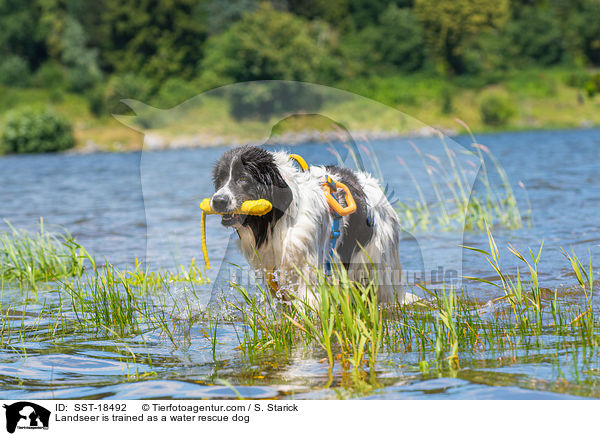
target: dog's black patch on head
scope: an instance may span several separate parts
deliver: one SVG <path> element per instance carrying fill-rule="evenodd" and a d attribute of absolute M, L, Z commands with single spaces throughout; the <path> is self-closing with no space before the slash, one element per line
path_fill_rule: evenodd
<path fill-rule="evenodd" d="M 248 216 L 244 224 L 248 226 L 252 229 L 258 249 L 266 240 L 269 230 L 269 225 L 275 224 L 283 215 L 289 206 L 292 200 L 292 192 L 279 171 L 270 152 L 258 147 L 248 147 L 240 154 L 242 163 L 246 171 L 251 174 L 259 194 L 258 198 L 263 198 L 271 202 L 273 206 L 273 210 L 264 216 Z"/>
<path fill-rule="evenodd" d="M 334 179 L 343 183 L 348 187 L 354 199 L 357 206 L 357 211 L 343 218 L 344 224 L 341 229 L 341 233 L 335 248 L 343 265 L 348 268 L 353 254 L 365 246 L 372 239 L 374 232 L 372 218 L 365 194 L 356 175 L 351 169 L 334 166 L 327 166 L 326 169 L 333 175 Z M 338 200 L 345 203 L 345 201 L 340 194 Z"/>
<path fill-rule="evenodd" d="M 214 167 L 213 174 L 213 179 L 216 191 L 228 183 L 231 194 L 234 198 L 231 209 L 237 208 L 246 200 L 266 199 L 272 203 L 273 207 L 272 211 L 263 216 L 245 216 L 242 225 L 249 227 L 252 231 L 258 248 L 267 240 L 269 230 L 283 215 L 292 201 L 292 191 L 283 178 L 274 160 L 272 153 L 262 148 L 254 146 L 244 146 L 228 150 Z"/>

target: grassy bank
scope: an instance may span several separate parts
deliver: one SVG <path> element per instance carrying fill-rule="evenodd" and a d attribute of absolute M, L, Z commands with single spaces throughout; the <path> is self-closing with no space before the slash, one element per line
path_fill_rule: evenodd
<path fill-rule="evenodd" d="M 600 96 L 589 97 L 577 82 L 578 72 L 562 69 L 547 70 L 534 70 L 506 73 L 499 79 L 485 82 L 480 78 L 466 78 L 448 79 L 420 74 L 354 80 L 336 84 L 338 88 L 364 96 L 385 104 L 421 121 L 427 125 L 453 132 L 467 133 L 455 118 L 463 120 L 475 132 L 510 130 L 574 128 L 600 125 Z M 5 88 L 0 89 L 3 98 L 0 102 L 0 131 L 8 111 L 25 106 L 41 107 L 50 106 L 73 123 L 78 150 L 111 150 L 118 151 L 140 149 L 144 136 L 108 116 L 97 117 L 90 110 L 90 102 L 84 96 L 72 94 L 58 90 Z M 188 116 L 151 129 L 151 133 L 163 143 L 186 142 L 187 137 L 195 137 L 190 142 L 202 145 L 232 142 L 236 143 L 260 140 L 260 132 L 268 131 L 280 119 L 272 118 L 268 120 L 254 119 L 237 120 L 232 117 L 227 101 L 212 99 L 197 113 L 191 110 Z M 347 114 L 354 130 L 377 133 L 390 131 L 400 134 L 414 132 L 414 125 L 399 122 L 397 117 L 367 110 L 359 106 L 335 107 L 335 103 L 327 103 L 326 110 L 341 111 Z M 329 127 L 313 120 L 300 121 L 281 126 L 278 133 L 297 134 L 306 130 L 325 130 Z M 486 105 L 490 107 L 491 115 L 485 115 L 483 109 Z M 194 95 L 181 95 L 181 102 Z M 495 118 L 495 112 L 501 111 L 500 119 Z M 202 115 L 202 123 L 197 123 L 198 115 Z"/>

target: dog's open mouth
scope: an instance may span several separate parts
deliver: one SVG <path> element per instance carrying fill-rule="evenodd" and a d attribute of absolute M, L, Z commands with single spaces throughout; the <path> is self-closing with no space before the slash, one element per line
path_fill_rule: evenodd
<path fill-rule="evenodd" d="M 222 225 L 227 227 L 238 226 L 242 224 L 245 219 L 246 215 L 234 214 L 222 214 L 222 219 L 221 223 Z"/>

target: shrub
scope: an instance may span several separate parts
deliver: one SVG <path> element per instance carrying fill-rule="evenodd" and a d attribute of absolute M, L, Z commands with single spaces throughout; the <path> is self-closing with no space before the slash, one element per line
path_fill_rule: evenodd
<path fill-rule="evenodd" d="M 573 73 L 566 77 L 565 82 L 568 86 L 574 87 L 585 91 L 588 97 L 592 98 L 599 92 L 600 88 L 600 73 L 590 74 L 584 71 Z"/>
<path fill-rule="evenodd" d="M 584 88 L 589 98 L 593 98 L 600 90 L 600 73 L 598 73 L 592 76 L 591 76 L 589 80 L 585 84 Z"/>
<path fill-rule="evenodd" d="M 24 59 L 19 56 L 13 55 L 8 55 L 0 63 L 0 83 L 5 85 L 14 86 L 26 86 L 30 75 L 29 65 Z"/>
<path fill-rule="evenodd" d="M 3 132 L 0 151 L 12 153 L 34 153 L 62 151 L 73 147 L 75 143 L 70 123 L 48 109 L 39 110 L 27 109 L 15 111 L 7 115 Z"/>
<path fill-rule="evenodd" d="M 43 64 L 35 73 L 33 79 L 33 85 L 41 88 L 52 89 L 64 89 L 66 86 L 66 79 L 65 68 L 55 61 L 50 61 Z"/>
<path fill-rule="evenodd" d="M 497 93 L 489 94 L 483 97 L 480 107 L 480 111 L 481 117 L 484 123 L 491 126 L 501 126 L 506 124 L 515 114 L 515 110 L 511 102 L 507 97 Z"/>
<path fill-rule="evenodd" d="M 571 73 L 567 75 L 564 79 L 564 83 L 568 86 L 580 89 L 584 89 L 586 85 L 590 80 L 592 76 L 587 71 L 583 70 L 579 70 Z"/>

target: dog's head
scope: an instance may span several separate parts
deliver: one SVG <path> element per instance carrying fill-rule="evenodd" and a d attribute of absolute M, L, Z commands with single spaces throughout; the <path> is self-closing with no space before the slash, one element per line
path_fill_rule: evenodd
<path fill-rule="evenodd" d="M 242 146 L 230 150 L 223 155 L 214 167 L 213 178 L 216 193 L 211 197 L 211 205 L 212 209 L 222 214 L 222 225 L 236 227 L 255 224 L 262 222 L 266 223 L 278 220 L 287 209 L 292 200 L 292 191 L 283 178 L 274 159 L 273 154 L 262 148 L 254 146 Z M 273 210 L 263 217 L 238 215 L 230 213 L 239 208 L 245 200 L 265 199 L 271 202 L 273 206 Z"/>

